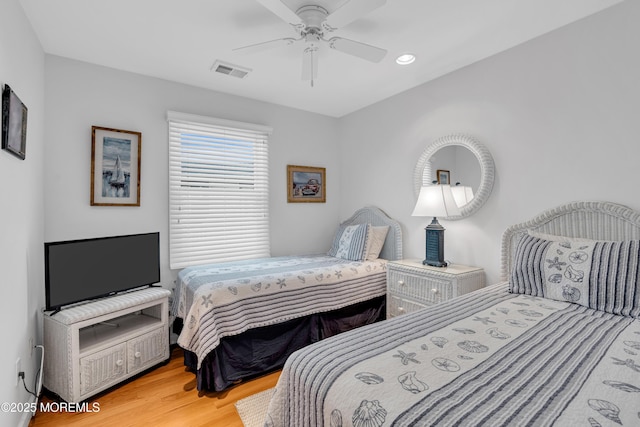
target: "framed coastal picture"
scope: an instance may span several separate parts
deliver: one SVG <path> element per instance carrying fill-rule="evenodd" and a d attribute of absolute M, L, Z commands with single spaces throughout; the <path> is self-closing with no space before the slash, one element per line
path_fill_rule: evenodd
<path fill-rule="evenodd" d="M 27 108 L 9 86 L 5 84 L 2 93 L 2 148 L 10 153 L 23 160 L 26 158 Z"/>
<path fill-rule="evenodd" d="M 91 206 L 140 206 L 140 175 L 141 153 L 141 133 L 139 132 L 92 126 L 91 175 Z"/>
<path fill-rule="evenodd" d="M 287 165 L 287 201 L 290 203 L 296 203 L 315 202 L 324 203 L 326 200 L 326 172 L 325 168 L 319 167 L 300 166 L 294 165 Z"/>
<path fill-rule="evenodd" d="M 447 170 L 438 169 L 437 172 L 437 178 L 438 184 L 446 185 L 450 185 L 450 172 L 451 171 Z"/>

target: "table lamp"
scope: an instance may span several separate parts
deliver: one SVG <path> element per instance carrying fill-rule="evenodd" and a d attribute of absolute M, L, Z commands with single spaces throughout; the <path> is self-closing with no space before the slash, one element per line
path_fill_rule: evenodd
<path fill-rule="evenodd" d="M 423 186 L 420 191 L 412 216 L 432 216 L 434 220 L 425 228 L 426 236 L 426 257 L 422 264 L 439 267 L 444 267 L 448 264 L 444 261 L 444 229 L 438 222 L 436 217 L 460 215 L 460 210 L 455 201 L 450 185 L 443 185 L 435 184 L 428 186 Z"/>

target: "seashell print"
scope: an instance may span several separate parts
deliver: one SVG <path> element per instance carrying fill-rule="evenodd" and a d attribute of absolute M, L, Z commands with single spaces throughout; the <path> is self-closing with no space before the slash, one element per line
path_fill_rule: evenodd
<path fill-rule="evenodd" d="M 415 371 L 411 371 L 403 374 L 398 377 L 398 381 L 405 390 L 409 391 L 414 394 L 416 394 L 427 390 L 428 388 L 427 384 L 417 379 Z"/>
<path fill-rule="evenodd" d="M 529 326 L 528 324 L 522 321 L 515 319 L 506 319 L 504 323 L 510 326 L 522 328 L 525 328 Z"/>
<path fill-rule="evenodd" d="M 586 249 L 590 246 L 588 245 L 584 245 L 582 246 L 581 246 L 577 249 L 582 250 Z"/>
<path fill-rule="evenodd" d="M 427 351 L 428 349 L 428 348 L 427 344 L 422 344 L 421 347 L 422 350 Z"/>
<path fill-rule="evenodd" d="M 229 286 L 228 288 L 229 292 L 230 292 L 234 295 L 238 295 L 238 290 L 237 288 L 233 286 Z"/>
<path fill-rule="evenodd" d="M 562 274 L 558 273 L 554 274 L 552 274 L 548 279 L 549 282 L 552 283 L 558 284 L 559 283 L 562 281 Z"/>
<path fill-rule="evenodd" d="M 562 295 L 565 300 L 572 302 L 577 302 L 580 298 L 581 294 L 580 290 L 574 287 L 572 287 L 568 285 L 564 285 L 562 288 Z"/>
<path fill-rule="evenodd" d="M 537 305 L 540 307 L 548 310 L 554 310 L 555 308 L 551 306 L 547 305 L 543 303 Z"/>
<path fill-rule="evenodd" d="M 466 328 L 454 328 L 453 330 L 460 333 L 465 334 L 474 334 L 477 333 L 473 330 Z"/>
<path fill-rule="evenodd" d="M 256 284 L 251 285 L 251 289 L 255 292 L 261 291 L 260 290 L 262 286 L 262 283 L 260 282 L 258 283 L 254 283 Z"/>
<path fill-rule="evenodd" d="M 640 393 L 640 388 L 630 384 L 622 382 L 617 381 L 605 380 L 603 383 L 612 387 L 626 392 L 635 393 Z"/>
<path fill-rule="evenodd" d="M 386 418 L 387 412 L 380 404 L 378 400 L 371 401 L 363 400 L 358 408 L 354 412 L 352 417 L 353 427 L 378 427 L 382 426 Z"/>
<path fill-rule="evenodd" d="M 367 372 L 360 372 L 355 375 L 355 378 L 369 385 L 373 385 L 382 383 L 384 380 L 383 378 L 373 373 Z"/>
<path fill-rule="evenodd" d="M 195 326 L 196 322 L 196 318 L 192 315 L 191 314 L 188 325 L 189 329 L 193 329 Z"/>
<path fill-rule="evenodd" d="M 640 350 L 640 342 L 632 341 L 623 341 L 624 344 L 634 349 L 639 350 Z"/>
<path fill-rule="evenodd" d="M 569 265 L 566 270 L 564 274 L 565 277 L 575 283 L 582 283 L 584 278 L 584 271 L 575 269 L 570 265 Z"/>
<path fill-rule="evenodd" d="M 335 409 L 331 412 L 330 419 L 330 427 L 341 427 L 343 426 L 342 415 L 340 411 L 341 410 Z"/>
<path fill-rule="evenodd" d="M 306 281 L 304 276 L 297 276 L 298 280 L 303 284 L 305 284 Z"/>
<path fill-rule="evenodd" d="M 489 347 L 486 346 L 477 341 L 471 340 L 466 340 L 468 341 L 464 341 L 457 343 L 458 347 L 459 347 L 464 350 L 473 353 L 483 353 L 488 351 Z"/>
<path fill-rule="evenodd" d="M 590 417 L 589 416 L 588 421 L 590 426 L 593 427 L 602 427 L 602 425 L 597 421 L 594 418 Z"/>
<path fill-rule="evenodd" d="M 559 255 L 563 255 L 564 253 L 562 250 L 558 249 L 557 248 L 556 253 Z"/>
<path fill-rule="evenodd" d="M 446 338 L 442 337 L 433 337 L 430 339 L 432 343 L 441 348 L 443 348 L 446 343 L 448 343 L 448 341 Z"/>
<path fill-rule="evenodd" d="M 554 268 L 558 270 L 558 271 L 562 271 L 563 268 L 566 264 L 566 262 L 560 261 L 559 257 L 555 256 L 554 259 L 547 259 L 546 262 L 549 263 L 548 268 L 550 269 Z"/>
<path fill-rule="evenodd" d="M 497 309 L 496 307 L 496 311 L 500 312 L 506 315 L 507 314 L 509 313 L 509 309 L 507 308 L 502 307 L 498 307 Z"/>
<path fill-rule="evenodd" d="M 529 306 L 529 304 L 522 302 L 512 302 L 514 301 L 510 302 L 515 305 L 524 306 Z"/>
<path fill-rule="evenodd" d="M 568 257 L 569 261 L 575 264 L 579 264 L 584 262 L 588 260 L 588 255 L 586 252 L 582 251 L 574 251 Z"/>
<path fill-rule="evenodd" d="M 410 361 L 419 364 L 422 363 L 416 359 L 415 360 L 416 353 L 406 353 L 400 350 L 397 350 L 398 354 L 393 355 L 394 358 L 400 358 L 403 365 L 408 365 Z"/>
<path fill-rule="evenodd" d="M 316 275 L 315 278 L 318 282 L 321 282 L 324 278 L 324 274 L 321 273 L 321 274 Z"/>
<path fill-rule="evenodd" d="M 562 241 L 564 242 L 559 242 L 558 245 L 567 249 L 571 249 L 571 245 L 570 242 Z"/>
<path fill-rule="evenodd" d="M 500 331 L 496 327 L 492 328 L 491 328 L 486 331 L 491 337 L 499 339 L 507 339 L 511 337 L 512 336 L 508 334 Z"/>
<path fill-rule="evenodd" d="M 456 372 L 461 369 L 459 364 L 452 360 L 445 358 L 439 358 L 432 359 L 432 365 L 438 369 L 447 372 Z"/>
<path fill-rule="evenodd" d="M 544 315 L 541 313 L 533 310 L 529 310 L 523 309 L 522 310 L 518 310 L 518 312 L 525 316 L 534 317 L 541 317 Z"/>
<path fill-rule="evenodd" d="M 604 400 L 596 399 L 589 399 L 587 403 L 593 409 L 606 418 L 619 424 L 622 425 L 621 419 L 619 417 L 620 412 L 620 408 L 614 404 L 610 402 Z"/>
<path fill-rule="evenodd" d="M 457 356 L 459 359 L 466 360 L 473 360 L 474 358 L 470 356 L 464 355 L 459 355 Z"/>
<path fill-rule="evenodd" d="M 623 349 L 627 354 L 635 356 L 637 355 L 637 353 L 633 351 L 626 348 Z"/>

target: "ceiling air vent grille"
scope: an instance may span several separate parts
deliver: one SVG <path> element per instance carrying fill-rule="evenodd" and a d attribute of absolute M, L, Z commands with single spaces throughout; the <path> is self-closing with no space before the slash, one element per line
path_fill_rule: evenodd
<path fill-rule="evenodd" d="M 244 78 L 251 70 L 251 69 L 228 63 L 216 60 L 211 68 L 212 71 L 219 73 L 228 75 L 239 78 Z"/>

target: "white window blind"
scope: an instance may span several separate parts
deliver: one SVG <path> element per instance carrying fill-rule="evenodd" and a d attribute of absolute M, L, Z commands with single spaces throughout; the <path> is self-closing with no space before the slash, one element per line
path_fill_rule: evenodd
<path fill-rule="evenodd" d="M 169 172 L 170 268 L 176 269 L 194 265 L 270 256 L 268 201 L 268 138 L 272 128 L 169 111 Z"/>

